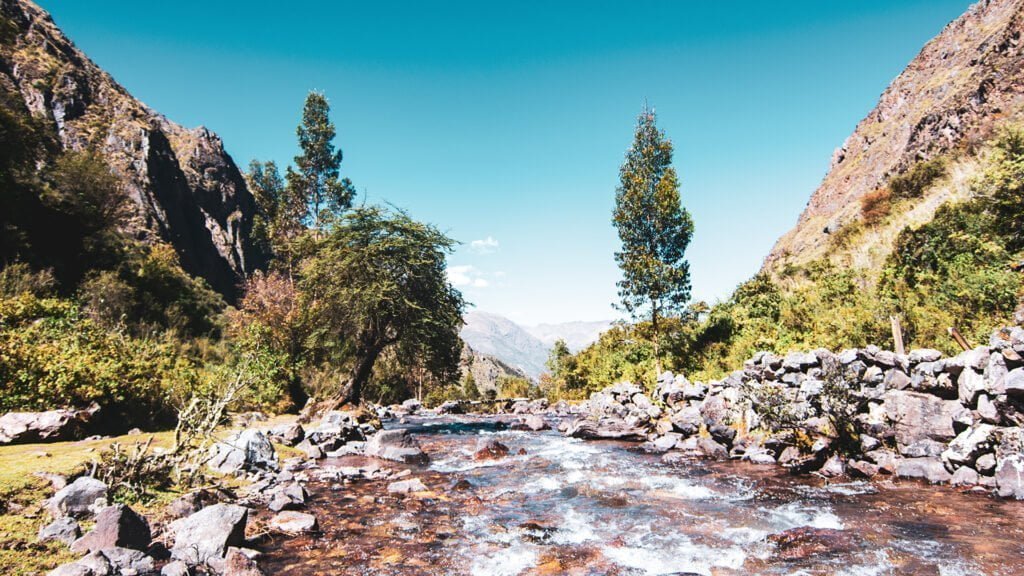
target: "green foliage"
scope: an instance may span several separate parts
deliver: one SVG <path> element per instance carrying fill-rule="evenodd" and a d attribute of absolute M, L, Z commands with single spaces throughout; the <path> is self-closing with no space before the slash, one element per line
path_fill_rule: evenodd
<path fill-rule="evenodd" d="M 998 232 L 1006 239 L 1007 249 L 1014 252 L 1024 250 L 1024 171 L 1024 126 L 1012 126 L 1004 129 L 997 138 L 987 159 L 985 172 L 977 185 L 977 192 L 991 204 L 987 208 L 995 215 Z"/>
<path fill-rule="evenodd" d="M 316 250 L 302 264 L 299 286 L 303 306 L 318 322 L 310 337 L 326 348 L 341 342 L 350 342 L 354 366 L 342 395 L 350 402 L 358 402 L 380 354 L 392 346 L 397 347 L 404 357 L 417 356 L 427 371 L 442 380 L 457 375 L 461 341 L 456 333 L 462 322 L 464 302 L 460 293 L 448 284 L 445 265 L 446 257 L 455 243 L 431 226 L 414 221 L 401 211 L 393 213 L 378 207 L 362 207 L 348 213 L 317 244 Z"/>
<path fill-rule="evenodd" d="M 511 376 L 503 376 L 497 381 L 498 395 L 503 398 L 537 398 L 541 395 L 538 386 L 531 380 L 526 378 Z"/>
<path fill-rule="evenodd" d="M 84 406 L 95 401 L 103 407 L 104 417 L 115 430 L 135 426 L 151 427 L 161 422 L 167 422 L 170 415 L 163 393 L 171 384 L 195 382 L 195 365 L 179 353 L 173 341 L 134 338 L 120 331 L 105 329 L 82 315 L 75 304 L 66 300 L 37 297 L 26 293 L 0 301 L 0 380 L 6 384 L 0 392 L 0 411 L 51 408 L 55 406 Z"/>
<path fill-rule="evenodd" d="M 462 398 L 468 400 L 479 400 L 481 395 L 474 376 L 472 372 L 467 370 L 466 374 L 462 382 Z"/>
<path fill-rule="evenodd" d="M 340 164 L 343 158 L 342 151 L 335 148 L 333 141 L 336 135 L 335 127 L 329 118 L 330 107 L 325 95 L 312 91 L 307 97 L 303 111 L 302 120 L 296 131 L 302 153 L 294 158 L 298 169 L 288 168 L 286 177 L 290 196 L 301 198 L 309 211 L 307 220 L 314 230 L 321 230 L 325 215 L 329 219 L 338 216 L 350 207 L 355 193 L 354 187 L 348 178 L 339 179 Z"/>
<path fill-rule="evenodd" d="M 639 116 L 633 143 L 620 170 L 620 184 L 616 191 L 616 205 L 612 219 L 622 243 L 622 249 L 614 255 L 624 278 L 617 283 L 622 309 L 636 318 L 650 318 L 654 337 L 656 364 L 658 363 L 659 320 L 679 313 L 690 298 L 689 266 L 684 256 L 693 232 L 693 224 L 689 214 L 681 205 L 678 179 L 672 164 L 673 149 L 671 143 L 657 127 L 653 111 L 646 110 Z"/>
<path fill-rule="evenodd" d="M 908 170 L 902 174 L 894 176 L 889 180 L 888 187 L 893 197 L 897 199 L 918 198 L 939 179 L 945 176 L 947 170 L 946 159 L 938 157 L 916 163 Z"/>
<path fill-rule="evenodd" d="M 274 161 L 262 162 L 253 160 L 250 164 L 246 179 L 254 196 L 256 207 L 252 231 L 253 240 L 264 252 L 281 257 L 286 255 L 289 247 L 288 242 L 298 236 L 304 230 L 302 222 L 307 210 L 304 197 L 296 193 L 295 187 L 286 186 Z"/>

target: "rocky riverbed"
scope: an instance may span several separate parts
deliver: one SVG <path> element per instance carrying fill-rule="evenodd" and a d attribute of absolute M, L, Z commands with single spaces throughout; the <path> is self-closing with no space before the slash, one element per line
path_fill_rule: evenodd
<path fill-rule="evenodd" d="M 415 484 L 411 490 L 396 489 L 394 480 L 348 482 L 317 479 L 308 483 L 310 509 L 319 520 L 319 532 L 270 541 L 260 564 L 267 574 L 465 574 L 470 575 L 603 574 L 640 575 L 697 574 L 835 574 L 1010 575 L 1024 572 L 1024 503 L 891 477 L 873 482 L 790 475 L 782 467 L 745 462 L 673 458 L 641 452 L 634 441 L 582 441 L 554 431 L 512 430 L 509 417 L 426 416 L 388 424 L 409 430 L 431 460 L 425 464 L 388 464 L 358 455 L 321 460 L 321 471 L 386 468 L 410 471 L 404 481 Z"/>

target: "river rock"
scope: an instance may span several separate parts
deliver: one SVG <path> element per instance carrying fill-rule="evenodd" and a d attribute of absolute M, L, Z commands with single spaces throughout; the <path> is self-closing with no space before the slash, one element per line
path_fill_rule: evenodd
<path fill-rule="evenodd" d="M 10 412 L 0 416 L 0 445 L 46 442 L 53 442 L 81 437 L 87 426 L 99 410 L 99 406 L 94 404 L 85 410 L 60 409 L 41 412 Z"/>
<path fill-rule="evenodd" d="M 57 541 L 65 544 L 70 545 L 81 536 L 81 530 L 77 521 L 70 517 L 62 517 L 41 528 L 38 533 L 38 539 L 40 542 L 51 541 Z"/>
<path fill-rule="evenodd" d="M 79 478 L 56 493 L 47 503 L 47 508 L 55 517 L 68 516 L 79 518 L 90 515 L 97 507 L 105 505 L 108 487 L 102 482 L 92 477 L 84 476 Z"/>
<path fill-rule="evenodd" d="M 47 573 L 47 576 L 95 576 L 95 573 L 91 569 L 76 562 L 65 564 L 54 569 Z M 108 567 L 108 572 L 103 574 L 105 575 L 110 573 Z"/>
<path fill-rule="evenodd" d="M 299 423 L 292 423 L 278 426 L 270 430 L 270 436 L 285 445 L 294 447 L 305 438 L 305 430 Z"/>
<path fill-rule="evenodd" d="M 907 478 L 922 479 L 934 484 L 941 483 L 948 483 L 952 477 L 939 458 L 929 457 L 931 458 L 907 458 L 899 461 L 896 467 L 896 474 L 900 477 Z"/>
<path fill-rule="evenodd" d="M 184 561 L 176 560 L 166 564 L 161 570 L 160 575 L 163 576 L 193 576 L 191 568 Z"/>
<path fill-rule="evenodd" d="M 691 435 L 695 434 L 700 430 L 703 420 L 699 407 L 690 405 L 680 409 L 670 415 L 670 420 L 674 430 L 685 435 Z"/>
<path fill-rule="evenodd" d="M 954 486 L 974 485 L 979 482 L 979 473 L 969 466 L 962 466 L 953 473 L 951 480 L 951 484 Z"/>
<path fill-rule="evenodd" d="M 316 517 L 311 514 L 293 511 L 283 511 L 274 516 L 269 523 L 271 529 L 289 534 L 295 534 L 318 531 L 318 525 Z"/>
<path fill-rule="evenodd" d="M 846 468 L 845 464 L 841 456 L 835 454 L 830 457 L 818 471 L 818 473 L 827 478 L 832 478 L 839 477 L 845 474 Z"/>
<path fill-rule="evenodd" d="M 646 440 L 651 428 L 635 423 L 631 423 L 621 419 L 612 417 L 608 417 L 597 420 L 590 418 L 580 418 L 568 424 L 565 434 L 571 437 L 590 439 L 605 439 Z"/>
<path fill-rule="evenodd" d="M 509 456 L 509 447 L 494 439 L 489 439 L 479 446 L 472 458 L 477 461 L 484 460 L 493 460 L 503 458 Z"/>
<path fill-rule="evenodd" d="M 232 547 L 228 549 L 221 570 L 222 576 L 264 576 L 264 574 L 259 568 L 254 558 L 250 557 L 243 549 Z"/>
<path fill-rule="evenodd" d="M 402 402 L 401 407 L 401 412 L 408 414 L 415 414 L 419 412 L 422 408 L 422 403 L 418 399 L 414 398 L 410 398 Z"/>
<path fill-rule="evenodd" d="M 426 491 L 428 489 L 419 478 L 411 478 L 413 479 L 403 480 L 389 484 L 387 488 L 389 493 L 398 494 L 409 494 L 409 493 Z"/>
<path fill-rule="evenodd" d="M 1017 453 L 1008 456 L 999 460 L 995 470 L 995 480 L 998 494 L 1002 497 L 1020 500 L 1024 499 L 1024 454 Z"/>
<path fill-rule="evenodd" d="M 540 431 L 549 429 L 550 427 L 544 419 L 544 418 L 535 414 L 525 416 L 522 421 L 523 426 L 528 429 L 534 431 Z"/>
<path fill-rule="evenodd" d="M 279 512 L 285 510 L 291 510 L 301 508 L 305 505 L 307 497 L 306 491 L 299 483 L 292 483 L 281 485 L 271 490 L 269 496 L 268 509 L 274 512 Z"/>
<path fill-rule="evenodd" d="M 975 463 L 975 468 L 981 475 L 992 475 L 995 471 L 997 462 L 994 454 L 988 453 L 990 454 L 984 454 L 978 457 Z"/>
<path fill-rule="evenodd" d="M 862 460 L 852 460 L 847 463 L 847 470 L 851 476 L 862 478 L 871 478 L 875 476 L 880 472 L 880 468 L 878 465 Z"/>
<path fill-rule="evenodd" d="M 216 443 L 211 449 L 211 457 L 207 465 L 212 469 L 223 474 L 236 474 L 241 472 L 270 471 L 275 471 L 279 469 L 276 453 L 269 439 L 263 432 L 253 429 L 247 429 L 233 435 L 221 442 Z"/>
<path fill-rule="evenodd" d="M 391 461 L 425 464 L 429 459 L 412 436 L 404 429 L 395 429 L 393 430 L 382 430 L 373 435 L 367 442 L 364 451 L 365 455 Z"/>
<path fill-rule="evenodd" d="M 215 504 L 185 518 L 174 521 L 169 526 L 169 530 L 174 536 L 174 544 L 171 550 L 172 557 L 193 564 L 206 563 L 209 559 L 223 558 L 229 546 L 241 546 L 244 541 L 248 510 L 241 506 L 230 504 Z"/>
<path fill-rule="evenodd" d="M 768 541 L 774 545 L 775 549 L 774 557 L 788 561 L 795 561 L 824 556 L 851 552 L 857 550 L 861 545 L 860 541 L 852 534 L 843 530 L 805 526 L 787 530 L 783 532 L 768 536 Z"/>
<path fill-rule="evenodd" d="M 139 550 L 147 549 L 151 541 L 151 534 L 148 522 L 125 504 L 116 504 L 102 509 L 97 515 L 94 528 L 84 536 L 74 542 L 71 546 L 72 551 L 80 553 L 99 551 L 117 547 Z"/>

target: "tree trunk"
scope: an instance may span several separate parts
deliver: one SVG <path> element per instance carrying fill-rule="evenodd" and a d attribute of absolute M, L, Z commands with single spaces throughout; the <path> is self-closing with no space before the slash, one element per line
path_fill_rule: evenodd
<path fill-rule="evenodd" d="M 660 337 L 658 323 L 658 316 L 657 309 L 653 309 L 652 314 L 652 321 L 653 343 L 656 366 L 656 378 L 661 376 L 662 371 L 660 352 Z"/>
<path fill-rule="evenodd" d="M 346 404 L 358 404 L 362 396 L 362 391 L 372 372 L 373 367 L 379 355 L 383 351 L 383 346 L 375 345 L 361 352 L 358 356 L 356 364 L 348 380 L 337 397 L 334 407 Z"/>

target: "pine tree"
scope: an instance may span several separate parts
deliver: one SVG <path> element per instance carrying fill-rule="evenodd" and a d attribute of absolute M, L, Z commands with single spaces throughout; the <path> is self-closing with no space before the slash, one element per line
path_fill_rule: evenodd
<path fill-rule="evenodd" d="M 336 135 L 335 125 L 329 119 L 330 106 L 325 95 L 314 91 L 307 96 L 304 107 L 302 120 L 296 131 L 302 153 L 294 158 L 297 169 L 288 168 L 287 175 L 288 186 L 295 195 L 304 199 L 309 211 L 307 219 L 314 230 L 321 231 L 324 217 L 330 215 L 338 216 L 351 206 L 354 195 L 354 188 L 348 178 L 339 179 L 340 165 L 343 158 L 342 150 L 335 148 L 333 141 Z"/>
<path fill-rule="evenodd" d="M 681 206 L 678 179 L 672 164 L 673 145 L 656 126 L 655 112 L 645 108 L 638 118 L 633 143 L 620 170 L 620 184 L 617 189 L 613 220 L 622 244 L 621 250 L 614 255 L 624 277 L 618 283 L 620 308 L 636 319 L 649 319 L 651 323 L 656 369 L 661 372 L 660 332 L 662 319 L 675 315 L 682 311 L 690 297 L 689 265 L 684 256 L 694 231 L 690 214 Z"/>

